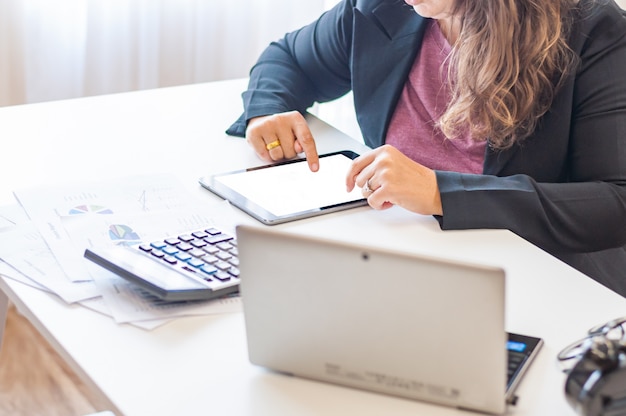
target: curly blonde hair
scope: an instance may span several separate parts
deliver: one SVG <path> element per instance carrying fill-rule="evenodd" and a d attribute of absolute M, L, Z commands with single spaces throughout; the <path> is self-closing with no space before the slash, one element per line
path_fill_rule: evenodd
<path fill-rule="evenodd" d="M 456 7 L 461 17 L 461 29 L 450 56 L 450 79 L 453 79 L 451 101 L 438 123 L 443 133 L 450 138 L 456 137 L 460 131 L 468 131 L 475 140 L 489 140 L 491 147 L 503 149 L 528 136 L 534 131 L 539 119 L 548 111 L 558 89 L 577 63 L 577 57 L 567 44 L 578 0 L 457 0 Z"/>

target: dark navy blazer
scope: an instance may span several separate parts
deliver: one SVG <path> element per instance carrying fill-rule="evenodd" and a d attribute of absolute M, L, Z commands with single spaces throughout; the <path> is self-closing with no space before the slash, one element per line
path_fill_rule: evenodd
<path fill-rule="evenodd" d="M 495 151 L 487 145 L 483 175 L 436 171 L 444 215 L 438 218 L 442 229 L 508 229 L 556 256 L 626 297 L 626 18 L 613 0 L 582 0 L 569 45 L 582 58 L 578 69 L 571 75 L 532 135 L 509 150 Z M 330 101 L 352 90 L 358 121 L 366 144 L 374 148 L 383 144 L 391 117 L 421 43 L 426 22 L 401 0 L 345 0 L 311 24 L 286 36 L 268 47 L 251 70 L 249 88 L 243 94 L 245 113 L 228 130 L 229 134 L 244 136 L 247 119 L 257 116 L 295 110 L 304 112 L 315 102 Z"/>

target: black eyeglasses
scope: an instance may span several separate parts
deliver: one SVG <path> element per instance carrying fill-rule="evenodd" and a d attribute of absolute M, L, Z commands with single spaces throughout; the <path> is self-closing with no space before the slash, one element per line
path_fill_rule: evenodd
<path fill-rule="evenodd" d="M 580 358 L 589 350 L 599 361 L 605 360 L 609 363 L 619 350 L 626 350 L 626 316 L 609 321 L 604 324 L 595 326 L 589 329 L 587 336 L 571 344 L 559 352 L 557 358 L 562 367 L 564 372 L 569 372 Z"/>

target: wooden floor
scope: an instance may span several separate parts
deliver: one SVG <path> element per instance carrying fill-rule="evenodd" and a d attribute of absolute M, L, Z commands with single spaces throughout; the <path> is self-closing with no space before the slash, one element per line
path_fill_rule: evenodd
<path fill-rule="evenodd" d="M 0 354 L 0 415 L 23 416 L 83 416 L 104 409 L 86 387 L 31 324 L 11 305 L 9 311 Z"/>

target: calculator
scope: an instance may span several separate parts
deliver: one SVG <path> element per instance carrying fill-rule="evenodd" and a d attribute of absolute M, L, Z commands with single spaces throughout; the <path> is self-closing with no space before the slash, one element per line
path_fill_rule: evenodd
<path fill-rule="evenodd" d="M 129 246 L 125 245 L 101 248 L 89 248 L 85 250 L 84 257 L 107 270 L 139 286 L 160 299 L 167 301 L 193 301 L 213 299 L 233 294 L 239 292 L 239 265 L 237 243 L 235 237 L 214 227 L 199 229 L 153 241 Z"/>

